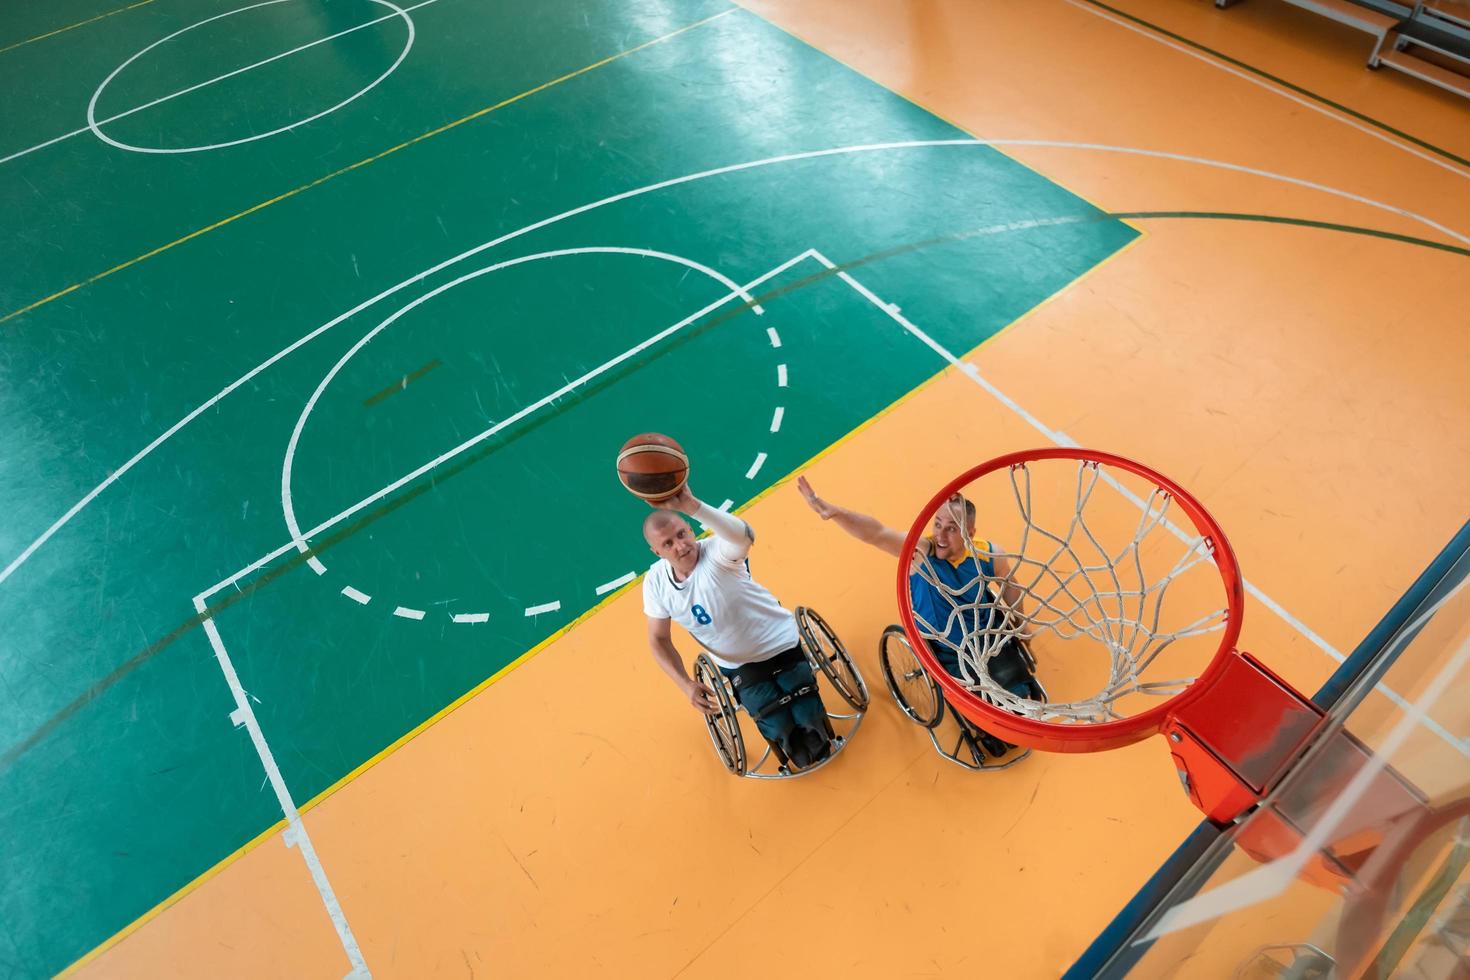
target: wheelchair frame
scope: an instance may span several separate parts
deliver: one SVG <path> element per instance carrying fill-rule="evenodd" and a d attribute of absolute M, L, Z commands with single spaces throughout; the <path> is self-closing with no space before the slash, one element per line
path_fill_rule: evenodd
<path fill-rule="evenodd" d="M 749 763 L 740 718 L 741 713 L 748 714 L 735 697 L 733 686 L 706 652 L 701 652 L 695 659 L 694 679 L 713 690 L 720 707 L 719 715 L 705 715 L 705 724 L 718 757 L 729 772 L 739 777 L 768 780 L 796 778 L 819 770 L 838 756 L 855 735 L 870 704 L 870 696 L 865 680 L 831 627 L 815 611 L 803 606 L 794 611 L 798 629 L 800 647 L 809 665 L 852 711 L 846 714 L 826 709 L 827 725 L 832 738 L 832 749 L 826 758 L 807 768 L 793 769 L 779 748 L 767 741 L 764 751 L 753 765 Z M 850 722 L 843 734 L 838 734 L 832 727 L 832 721 Z M 775 772 L 761 772 L 774 755 L 776 766 Z"/>
<path fill-rule="evenodd" d="M 1032 750 L 1026 749 L 1005 761 L 995 758 L 988 762 L 979 738 L 980 730 L 954 709 L 945 697 L 937 681 L 925 671 L 912 648 L 902 626 L 895 624 L 884 629 L 879 642 L 880 665 L 889 693 L 906 716 L 925 730 L 936 752 L 949 761 L 971 772 L 997 772 L 1011 767 L 1028 758 Z M 924 679 L 933 699 L 934 707 L 931 715 L 915 708 L 901 692 L 891 653 L 897 643 L 911 663 L 901 673 L 904 681 L 912 681 L 919 677 Z M 958 725 L 959 732 L 953 750 L 946 750 L 935 733 L 947 709 Z M 1046 693 L 1035 674 L 1036 663 L 1026 644 L 1018 640 L 1018 646 L 1037 688 L 1045 699 Z M 962 749 L 969 757 L 970 762 L 961 756 Z"/>

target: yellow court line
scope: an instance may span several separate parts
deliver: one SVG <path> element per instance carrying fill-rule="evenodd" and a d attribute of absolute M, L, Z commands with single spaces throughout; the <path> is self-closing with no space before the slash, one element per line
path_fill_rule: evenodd
<path fill-rule="evenodd" d="M 137 8 L 152 2 L 154 0 L 141 0 L 128 6 L 104 13 L 82 21 L 39 35 L 14 43 L 0 49 L 0 55 L 7 52 L 31 43 L 61 34 L 123 12 Z"/>
<path fill-rule="evenodd" d="M 385 747 L 298 808 L 298 813 L 305 814 L 402 748 L 408 743 L 600 611 L 608 604 L 639 585 L 641 576 L 603 597 L 600 601 Z M 73 973 L 94 960 L 285 827 L 286 821 L 280 820 L 151 909 L 58 974 L 58 980 Z M 734 511 L 739 514 L 750 509 L 800 474 L 915 398 L 956 367 L 947 363 L 932 375 L 792 469 Z M 1140 240 L 1140 236 L 1053 293 L 984 340 L 964 356 L 969 357 L 1047 303 Z"/>
<path fill-rule="evenodd" d="M 286 821 L 281 819 L 251 840 L 181 888 L 102 943 L 58 973 L 56 980 L 72 975 L 135 932 L 161 913 L 213 878 L 234 862 L 286 827 Z"/>
<path fill-rule="evenodd" d="M 728 15 L 738 9 L 734 7 L 595 62 L 419 135 L 399 144 L 248 208 L 72 285 L 1 317 L 1 324 L 161 253 L 242 218 L 411 146 L 582 75 Z"/>
<path fill-rule="evenodd" d="M 642 575 L 615 591 L 410 730 L 298 808 L 301 814 L 307 813 L 540 652 L 641 582 Z M 85 966 L 284 828 L 285 820 L 280 820 L 57 975 L 64 978 Z M 800 474 L 918 396 L 955 367 L 946 363 L 938 371 L 782 476 L 733 512 L 740 513 L 750 509 Z M 732 12 L 727 11 L 616 55 L 423 135 L 336 173 L 349 170 L 536 92 Z M 1139 236 L 1032 306 L 963 355 L 962 360 L 969 357 L 1148 236 L 1142 228 L 1136 228 Z M 290 193 L 296 193 L 337 175 L 332 174 Z"/>
<path fill-rule="evenodd" d="M 605 596 L 595 605 L 523 653 L 465 693 L 435 713 L 298 808 L 299 814 L 304 814 L 323 802 L 334 793 L 397 751 L 410 741 L 505 676 L 641 581 L 641 577 Z M 285 828 L 286 822 L 283 818 L 274 824 L 99 945 L 57 975 L 57 980 L 77 971 L 119 943 L 148 922 L 220 873 L 227 867 Z"/>

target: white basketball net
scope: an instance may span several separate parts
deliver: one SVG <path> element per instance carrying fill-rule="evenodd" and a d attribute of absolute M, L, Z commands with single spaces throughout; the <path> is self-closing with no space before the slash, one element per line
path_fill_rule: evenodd
<path fill-rule="evenodd" d="M 1088 724 L 1121 719 L 1116 702 L 1131 694 L 1174 696 L 1194 679 L 1145 680 L 1142 676 L 1166 648 L 1180 639 L 1222 630 L 1229 610 L 1222 606 L 1177 627 L 1165 628 L 1165 596 L 1169 586 L 1194 567 L 1213 563 L 1213 550 L 1207 538 L 1186 533 L 1167 519 L 1174 496 L 1156 485 L 1146 500 L 1131 492 L 1094 461 L 1077 461 L 1075 503 L 1070 521 L 1057 531 L 1037 524 L 1032 506 L 1031 473 L 1025 463 L 1009 468 L 1010 481 L 1022 524 L 1019 542 L 990 541 L 992 557 L 1009 559 L 1009 576 L 977 574 L 951 587 L 937 577 L 931 558 L 917 562 L 914 570 L 937 592 L 948 611 L 943 622 L 927 623 L 915 608 L 915 624 L 936 654 L 945 649 L 957 656 L 963 684 L 998 708 L 1036 719 Z M 1000 686 L 990 675 L 987 664 L 1012 640 L 1033 640 L 1045 633 L 1104 649 L 1112 663 L 1106 687 L 1091 697 L 1059 703 L 1043 703 L 1019 696 Z M 1088 524 L 1087 508 L 1101 479 L 1136 504 L 1140 514 L 1130 536 L 1114 533 L 1110 548 Z M 1143 550 L 1167 544 L 1166 571 L 1153 577 L 1146 574 Z M 962 502 L 946 502 L 960 527 L 966 526 Z M 981 558 L 966 534 L 966 546 L 978 570 Z M 1167 558 L 1179 546 L 1184 550 L 1171 563 Z M 994 515 L 979 515 L 981 524 Z"/>

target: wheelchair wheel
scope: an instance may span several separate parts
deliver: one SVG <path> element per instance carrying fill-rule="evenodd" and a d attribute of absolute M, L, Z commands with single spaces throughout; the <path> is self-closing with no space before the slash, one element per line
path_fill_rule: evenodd
<path fill-rule="evenodd" d="M 871 700 L 865 683 L 852 662 L 845 648 L 834 632 L 821 616 L 808 607 L 796 607 L 795 616 L 803 650 L 809 662 L 825 676 L 845 702 L 856 711 L 865 711 Z"/>
<path fill-rule="evenodd" d="M 694 679 L 712 690 L 720 707 L 720 714 L 703 716 L 712 742 L 722 764 L 735 776 L 744 776 L 747 771 L 747 762 L 743 737 L 740 726 L 737 706 L 734 702 L 724 676 L 706 654 L 701 653 L 695 660 Z"/>
<path fill-rule="evenodd" d="M 885 629 L 880 639 L 880 661 L 885 681 L 893 698 L 900 708 L 911 720 L 927 729 L 934 729 L 942 719 L 946 702 L 938 685 L 927 673 L 913 651 L 901 626 L 893 625 Z"/>

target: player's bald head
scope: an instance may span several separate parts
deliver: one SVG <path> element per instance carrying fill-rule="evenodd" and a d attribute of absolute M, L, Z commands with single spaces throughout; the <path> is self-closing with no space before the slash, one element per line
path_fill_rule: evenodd
<path fill-rule="evenodd" d="M 643 532 L 646 542 L 652 547 L 660 540 L 665 537 L 670 528 L 675 528 L 680 524 L 687 526 L 687 522 L 676 512 L 658 509 L 651 512 L 646 516 L 643 522 Z"/>

